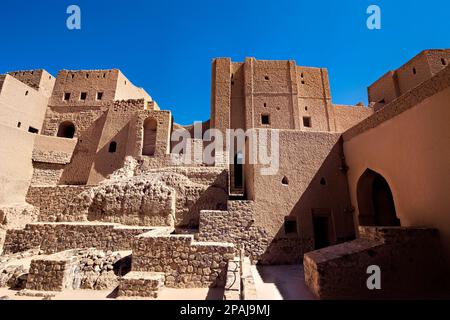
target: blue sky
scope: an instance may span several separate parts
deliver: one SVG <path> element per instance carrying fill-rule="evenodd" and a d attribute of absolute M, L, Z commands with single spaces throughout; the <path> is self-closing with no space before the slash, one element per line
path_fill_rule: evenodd
<path fill-rule="evenodd" d="M 48 0 L 32 1 L 0 0 L 0 72 L 23 69 L 44 68 L 55 75 L 59 69 L 96 69 L 119 68 L 134 84 L 144 87 L 163 108 L 172 110 L 176 122 L 183 124 L 209 119 L 211 62 L 214 57 L 230 57 L 235 61 L 241 61 L 247 56 L 259 59 L 295 59 L 298 65 L 324 67 L 329 70 L 334 103 L 353 104 L 367 101 L 366 87 L 387 71 L 398 67 L 425 48 L 450 48 L 450 0 L 409 1 L 391 0 L 317 0 L 313 1 L 295 0 L 222 0 L 162 1 L 129 0 L 125 1 L 87 0 Z M 66 28 L 66 8 L 72 4 L 80 5 L 82 15 L 82 30 L 71 31 Z M 373 3 L 381 7 L 382 13 L 382 29 L 373 31 L 366 28 L 366 8 Z"/>

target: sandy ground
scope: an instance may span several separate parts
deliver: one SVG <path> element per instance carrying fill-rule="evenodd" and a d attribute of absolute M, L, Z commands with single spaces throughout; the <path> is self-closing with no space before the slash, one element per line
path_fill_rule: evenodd
<path fill-rule="evenodd" d="M 279 266 L 252 266 L 251 272 L 252 272 L 255 282 L 257 298 L 260 300 L 315 300 L 315 297 L 311 294 L 306 286 L 304 279 L 303 265 L 281 265 Z"/>
<path fill-rule="evenodd" d="M 158 298 L 157 299 L 135 298 L 130 298 L 130 300 L 221 300 L 223 296 L 223 289 L 210 289 L 206 288 L 184 289 L 179 289 L 165 288 L 162 289 Z M 50 299 L 52 300 L 115 300 L 115 294 L 110 290 L 105 291 L 85 290 L 66 290 L 62 292 L 52 292 L 55 296 Z M 0 297 L 6 296 L 11 300 L 43 300 L 43 297 L 16 296 L 17 291 L 12 290 L 5 288 L 0 288 Z"/>

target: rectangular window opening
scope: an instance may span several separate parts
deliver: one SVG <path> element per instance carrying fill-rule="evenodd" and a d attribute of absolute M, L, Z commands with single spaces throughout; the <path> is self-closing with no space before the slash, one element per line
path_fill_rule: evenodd
<path fill-rule="evenodd" d="M 103 92 L 97 92 L 97 100 L 102 100 L 103 96 Z"/>
<path fill-rule="evenodd" d="M 261 117 L 261 121 L 262 125 L 270 125 L 270 116 L 267 114 L 262 114 Z"/>
<path fill-rule="evenodd" d="M 284 230 L 286 235 L 289 234 L 297 234 L 297 222 L 295 218 L 291 217 L 285 217 L 284 226 Z"/>
<path fill-rule="evenodd" d="M 63 97 L 64 101 L 69 101 L 70 99 L 71 94 L 69 93 L 64 93 L 64 99 Z"/>
<path fill-rule="evenodd" d="M 303 117 L 303 123 L 304 127 L 310 128 L 312 127 L 311 122 L 311 117 Z"/>
<path fill-rule="evenodd" d="M 80 96 L 80 100 L 84 101 L 85 100 L 87 99 L 87 92 L 82 92 Z"/>

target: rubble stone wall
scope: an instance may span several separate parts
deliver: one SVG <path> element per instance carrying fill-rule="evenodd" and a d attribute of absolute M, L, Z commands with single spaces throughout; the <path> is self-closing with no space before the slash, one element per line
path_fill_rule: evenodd
<path fill-rule="evenodd" d="M 178 235 L 162 236 L 147 236 L 143 235 L 134 239 L 133 244 L 133 249 L 132 271 L 161 272 L 165 272 L 165 286 L 179 288 L 206 287 L 224 286 L 226 279 L 228 261 L 234 258 L 234 245 L 227 243 L 201 242 L 193 242 L 193 236 Z"/>
<path fill-rule="evenodd" d="M 152 229 L 143 227 L 137 228 L 132 228 L 111 224 L 87 224 L 42 223 L 28 224 L 23 230 L 7 230 L 4 246 L 4 254 L 20 252 L 39 247 L 47 254 L 53 253 L 76 248 L 96 248 L 100 250 L 130 250 L 133 237 L 143 233 Z"/>

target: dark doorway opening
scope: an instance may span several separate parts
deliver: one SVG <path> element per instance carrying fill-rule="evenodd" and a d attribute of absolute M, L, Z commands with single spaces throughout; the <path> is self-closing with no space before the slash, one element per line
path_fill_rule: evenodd
<path fill-rule="evenodd" d="M 234 184 L 235 188 L 242 188 L 243 186 L 243 156 L 241 152 L 240 152 L 236 154 L 234 158 Z"/>
<path fill-rule="evenodd" d="M 69 121 L 67 121 L 60 124 L 57 135 L 59 137 L 72 139 L 74 137 L 75 131 L 75 127 L 73 123 Z"/>
<path fill-rule="evenodd" d="M 357 189 L 357 193 L 359 212 L 359 219 L 360 225 L 369 226 L 400 226 L 401 224 L 396 214 L 395 204 L 391 190 L 388 183 L 384 178 L 384 177 L 372 170 L 368 169 L 361 177 L 358 182 Z"/>
<path fill-rule="evenodd" d="M 313 215 L 313 222 L 314 236 L 315 250 L 316 250 L 330 246 L 331 243 L 330 238 L 330 218 L 327 216 L 317 215 Z"/>

